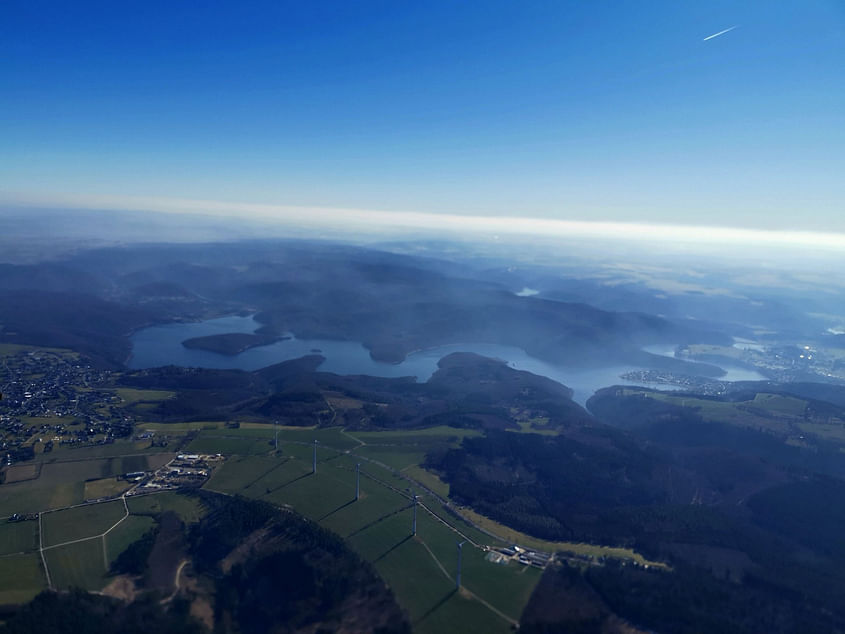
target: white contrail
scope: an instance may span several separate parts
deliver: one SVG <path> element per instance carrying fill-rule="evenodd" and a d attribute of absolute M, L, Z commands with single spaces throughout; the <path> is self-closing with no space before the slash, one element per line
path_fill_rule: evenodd
<path fill-rule="evenodd" d="M 701 41 L 707 41 L 727 33 L 739 27 L 736 25 L 729 28 L 716 33 L 706 37 Z"/>

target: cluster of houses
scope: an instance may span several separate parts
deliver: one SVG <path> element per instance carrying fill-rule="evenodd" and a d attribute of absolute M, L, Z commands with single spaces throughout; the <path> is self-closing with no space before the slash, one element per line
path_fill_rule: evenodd
<path fill-rule="evenodd" d="M 108 390 L 98 389 L 111 380 L 111 371 L 97 370 L 73 357 L 60 352 L 23 350 L 4 357 L 0 373 L 0 392 L 4 396 L 0 402 L 0 450 L 7 464 L 31 459 L 34 455 L 33 445 L 38 442 L 43 443 L 43 451 L 49 452 L 55 443 L 73 446 L 86 446 L 111 443 L 117 438 L 127 437 L 131 434 L 133 422 L 122 413 L 115 404 L 121 400 Z M 50 419 L 40 424 L 33 419 Z"/>

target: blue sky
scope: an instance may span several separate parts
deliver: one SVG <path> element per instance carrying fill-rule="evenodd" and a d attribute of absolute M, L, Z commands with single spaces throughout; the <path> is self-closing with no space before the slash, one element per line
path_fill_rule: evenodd
<path fill-rule="evenodd" d="M 175 198 L 285 205 L 622 222 L 687 224 L 845 232 L 845 6 L 840 1 L 700 2 L 283 2 L 25 2 L 3 2 L 0 23 L 0 190 L 23 200 L 74 195 Z M 703 38 L 734 25 L 739 28 L 706 42 Z"/>

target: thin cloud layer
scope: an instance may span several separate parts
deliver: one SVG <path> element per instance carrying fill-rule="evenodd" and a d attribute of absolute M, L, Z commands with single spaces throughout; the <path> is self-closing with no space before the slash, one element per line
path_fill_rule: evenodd
<path fill-rule="evenodd" d="M 546 238 L 576 238 L 727 247 L 779 248 L 845 251 L 845 234 L 790 230 L 770 230 L 699 225 L 664 224 L 559 219 L 513 216 L 490 216 L 296 206 L 170 198 L 84 195 L 38 196 L 5 194 L 0 201 L 17 206 L 69 208 L 189 214 L 277 223 L 318 230 L 328 229 L 385 234 L 396 232 L 418 231 L 499 236 L 540 236 Z"/>

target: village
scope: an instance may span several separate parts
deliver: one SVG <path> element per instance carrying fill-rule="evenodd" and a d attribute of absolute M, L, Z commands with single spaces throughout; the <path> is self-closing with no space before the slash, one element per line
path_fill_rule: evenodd
<path fill-rule="evenodd" d="M 129 437 L 132 432 L 133 421 L 120 408 L 121 399 L 112 390 L 104 389 L 112 377 L 112 371 L 95 369 L 78 355 L 58 350 L 42 349 L 33 350 L 23 347 L 7 350 L 0 358 L 0 456 L 5 464 L 9 465 L 34 458 L 36 452 L 49 453 L 55 445 L 84 446 L 113 443 L 115 439 Z"/>

